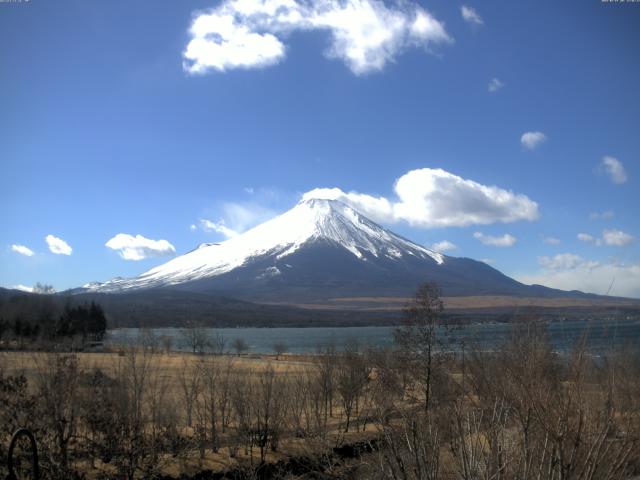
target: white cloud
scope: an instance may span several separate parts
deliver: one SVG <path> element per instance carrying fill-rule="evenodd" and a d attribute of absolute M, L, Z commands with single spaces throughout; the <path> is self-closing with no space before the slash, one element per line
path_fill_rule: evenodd
<path fill-rule="evenodd" d="M 606 172 L 612 182 L 616 184 L 621 184 L 626 182 L 628 178 L 624 167 L 622 163 L 617 159 L 613 157 L 609 156 L 603 156 L 600 167 Z"/>
<path fill-rule="evenodd" d="M 225 225 L 224 220 L 216 223 L 206 219 L 201 219 L 200 222 L 202 229 L 207 232 L 214 232 L 219 233 L 225 236 L 225 238 L 231 238 L 236 236 L 240 233 L 230 228 Z"/>
<path fill-rule="evenodd" d="M 463 5 L 461 8 L 461 14 L 464 20 L 470 24 L 483 25 L 484 22 L 476 10 L 469 6 Z"/>
<path fill-rule="evenodd" d="M 222 205 L 222 213 L 221 217 L 218 221 L 214 221 L 206 219 L 200 219 L 197 225 L 192 225 L 192 230 L 199 228 L 206 232 L 212 232 L 221 234 L 226 238 L 231 238 L 261 223 L 274 217 L 277 213 L 272 209 L 263 207 L 257 203 L 253 202 L 237 203 L 229 202 Z"/>
<path fill-rule="evenodd" d="M 171 243 L 164 239 L 158 240 L 148 239 L 141 235 L 132 236 L 132 235 L 121 233 L 115 236 L 106 242 L 105 246 L 118 252 L 121 257 L 126 260 L 140 260 L 151 257 L 167 256 L 175 254 L 175 248 Z"/>
<path fill-rule="evenodd" d="M 490 80 L 490 81 L 488 85 L 488 90 L 489 92 L 494 93 L 501 89 L 505 86 L 505 85 L 506 84 L 496 77 L 495 77 Z"/>
<path fill-rule="evenodd" d="M 546 256 L 538 257 L 538 262 L 543 268 L 554 270 L 560 270 L 573 269 L 584 263 L 583 259 L 579 256 L 571 253 L 564 253 L 550 257 Z"/>
<path fill-rule="evenodd" d="M 530 131 L 524 133 L 521 137 L 521 143 L 523 147 L 529 150 L 533 150 L 543 143 L 548 139 L 545 134 L 539 131 Z"/>
<path fill-rule="evenodd" d="M 488 246 L 503 247 L 512 247 L 517 241 L 516 237 L 509 234 L 505 234 L 498 237 L 494 236 L 486 235 L 480 232 L 474 232 L 473 237 L 479 240 L 483 244 Z"/>
<path fill-rule="evenodd" d="M 602 235 L 602 239 L 605 244 L 611 246 L 624 246 L 628 245 L 634 241 L 634 237 L 631 235 L 620 230 L 613 229 L 611 230 L 604 230 Z"/>
<path fill-rule="evenodd" d="M 11 250 L 22 255 L 30 257 L 34 255 L 34 252 L 26 246 L 18 244 L 12 244 L 11 246 Z"/>
<path fill-rule="evenodd" d="M 529 275 L 520 275 L 515 278 L 520 281 L 527 284 L 538 284 L 565 290 L 576 290 L 603 295 L 607 293 L 614 296 L 633 297 L 640 298 L 640 264 L 627 264 L 615 262 L 602 263 L 595 261 L 590 261 L 573 254 L 562 254 L 552 258 L 544 257 L 539 258 L 539 262 L 544 269 L 540 272 Z"/>
<path fill-rule="evenodd" d="M 276 212 L 269 208 L 264 207 L 255 202 L 237 203 L 229 202 L 224 204 L 222 208 L 223 214 L 223 218 L 222 222 L 233 230 L 240 233 L 275 216 Z"/>
<path fill-rule="evenodd" d="M 552 245 L 558 245 L 561 243 L 560 239 L 553 237 L 543 237 L 543 239 L 542 239 L 545 244 Z"/>
<path fill-rule="evenodd" d="M 48 245 L 50 251 L 55 254 L 62 255 L 67 255 L 67 256 L 72 254 L 72 249 L 64 240 L 53 235 L 50 234 L 45 237 L 45 239 Z"/>
<path fill-rule="evenodd" d="M 444 252 L 457 249 L 457 246 L 451 242 L 447 240 L 442 240 L 444 241 L 437 242 L 428 247 L 430 249 L 436 252 L 440 253 L 444 253 Z"/>
<path fill-rule="evenodd" d="M 480 261 L 489 265 L 495 263 L 495 260 L 490 258 L 481 258 Z"/>
<path fill-rule="evenodd" d="M 580 241 L 587 243 L 596 243 L 596 238 L 593 236 L 589 234 L 585 233 L 578 233 L 576 238 Z"/>
<path fill-rule="evenodd" d="M 603 211 L 601 212 L 592 212 L 590 215 L 590 220 L 609 220 L 613 218 L 614 216 L 614 212 L 612 211 Z"/>
<path fill-rule="evenodd" d="M 286 48 L 284 42 L 294 31 L 328 31 L 331 35 L 331 43 L 325 54 L 329 58 L 341 59 L 357 75 L 381 70 L 398 55 L 409 47 L 421 47 L 427 50 L 436 45 L 452 42 L 443 24 L 416 3 L 398 1 L 390 6 L 379 0 L 350 0 L 340 1 L 314 0 L 224 0 L 221 4 L 210 10 L 196 14 L 189 31 L 191 38 L 183 54 L 185 70 L 193 74 L 205 73 L 212 70 L 223 71 L 239 68 L 260 68 L 276 64 L 285 58 Z"/>
<path fill-rule="evenodd" d="M 602 237 L 598 238 L 586 233 L 579 233 L 576 238 L 582 242 L 594 244 L 598 246 L 604 245 L 613 246 L 625 246 L 631 244 L 634 240 L 633 236 L 620 230 L 614 229 L 609 230 L 603 230 Z"/>
<path fill-rule="evenodd" d="M 397 199 L 393 200 L 355 192 L 344 192 L 337 188 L 322 188 L 311 190 L 303 195 L 303 199 L 314 198 L 336 199 L 348 204 L 373 220 L 383 223 L 406 221 L 413 227 L 426 228 L 477 225 L 501 222 L 508 223 L 523 220 L 536 220 L 539 216 L 537 203 L 531 200 L 527 196 L 494 186 L 488 186 L 463 178 L 440 169 L 425 168 L 410 171 L 399 178 L 395 183 L 394 188 Z"/>

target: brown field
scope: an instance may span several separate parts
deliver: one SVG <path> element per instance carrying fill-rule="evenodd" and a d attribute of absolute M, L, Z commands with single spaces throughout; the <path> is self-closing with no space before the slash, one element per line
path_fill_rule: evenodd
<path fill-rule="evenodd" d="M 263 371 L 270 365 L 279 374 L 294 375 L 305 371 L 313 365 L 311 356 L 296 355 L 284 354 L 277 361 L 275 355 L 223 355 L 219 361 L 231 361 L 236 371 L 243 373 L 257 373 Z M 0 352 L 0 368 L 7 374 L 23 373 L 29 377 L 49 358 L 50 353 L 17 351 Z M 177 378 L 184 368 L 185 363 L 190 366 L 195 366 L 204 356 L 181 352 L 172 352 L 168 354 L 164 353 L 152 354 L 152 366 L 156 369 L 161 370 L 166 377 Z M 122 353 L 114 351 L 102 353 L 94 352 L 88 353 L 84 352 L 76 353 L 81 370 L 101 369 L 107 372 L 115 372 L 123 359 Z"/>
<path fill-rule="evenodd" d="M 636 299 L 616 298 L 600 298 L 596 299 L 584 298 L 550 298 L 528 297 L 498 296 L 463 296 L 459 297 L 442 297 L 445 309 L 450 310 L 455 310 L 505 308 L 511 307 L 515 308 L 526 307 L 557 308 L 600 308 L 631 307 L 640 308 L 640 301 Z M 403 308 L 411 299 L 406 297 L 339 297 L 326 300 L 326 302 L 295 304 L 289 304 L 303 308 L 317 310 L 347 310 L 370 311 L 397 311 Z"/>

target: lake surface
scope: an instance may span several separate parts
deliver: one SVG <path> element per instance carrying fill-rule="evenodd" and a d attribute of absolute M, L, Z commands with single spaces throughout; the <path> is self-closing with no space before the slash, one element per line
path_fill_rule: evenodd
<path fill-rule="evenodd" d="M 249 353 L 272 353 L 274 344 L 281 341 L 286 344 L 290 353 L 314 353 L 321 347 L 334 345 L 340 350 L 347 342 L 356 340 L 361 347 L 381 347 L 393 345 L 393 327 L 311 327 L 309 328 L 227 328 L 205 329 L 210 336 L 221 335 L 226 341 L 227 349 L 231 351 L 231 343 L 238 338 L 242 338 L 250 346 Z M 547 323 L 548 332 L 555 351 L 569 351 L 576 342 L 586 335 L 588 349 L 593 352 L 603 351 L 612 347 L 627 346 L 640 347 L 640 319 L 620 320 L 577 320 L 555 321 Z M 468 346 L 474 344 L 487 349 L 496 347 L 512 333 L 512 327 L 508 324 L 485 324 L 468 325 L 440 331 L 440 337 L 449 348 L 460 348 L 463 344 Z M 137 328 L 109 330 L 105 341 L 106 345 L 140 345 L 144 332 Z M 149 330 L 158 338 L 166 336 L 171 338 L 172 349 L 178 351 L 188 351 L 189 347 L 182 328 L 159 328 Z"/>

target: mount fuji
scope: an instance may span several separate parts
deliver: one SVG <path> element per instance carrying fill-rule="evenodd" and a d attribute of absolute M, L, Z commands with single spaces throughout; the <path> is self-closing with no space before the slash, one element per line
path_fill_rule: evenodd
<path fill-rule="evenodd" d="M 336 200 L 306 199 L 290 210 L 242 234 L 221 243 L 208 243 L 133 278 L 118 278 L 102 283 L 91 283 L 77 290 L 88 293 L 121 293 L 155 289 L 168 289 L 194 293 L 209 293 L 258 302 L 309 303 L 342 297 L 406 296 L 412 294 L 421 282 L 436 282 L 446 296 L 500 295 L 538 297 L 564 297 L 582 295 L 578 292 L 565 292 L 536 285 L 530 286 L 522 284 L 484 263 L 467 258 L 452 257 L 435 252 L 408 240 L 371 221 L 351 207 Z"/>

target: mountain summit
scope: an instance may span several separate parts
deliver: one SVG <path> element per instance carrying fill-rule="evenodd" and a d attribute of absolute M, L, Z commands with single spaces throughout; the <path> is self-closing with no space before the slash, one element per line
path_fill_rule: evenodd
<path fill-rule="evenodd" d="M 554 290 L 523 285 L 482 262 L 442 255 L 399 236 L 370 220 L 349 206 L 337 200 L 308 199 L 300 202 L 292 209 L 238 236 L 221 243 L 205 244 L 188 253 L 130 279 L 119 278 L 103 283 L 85 285 L 86 291 L 113 293 L 142 289 L 169 287 L 190 291 L 222 293 L 251 300 L 285 301 L 321 299 L 349 296 L 407 295 L 413 292 L 421 282 L 436 281 L 442 288 L 445 295 L 553 295 Z"/>

